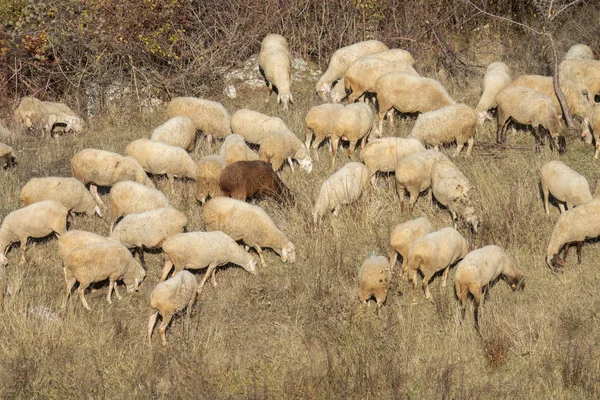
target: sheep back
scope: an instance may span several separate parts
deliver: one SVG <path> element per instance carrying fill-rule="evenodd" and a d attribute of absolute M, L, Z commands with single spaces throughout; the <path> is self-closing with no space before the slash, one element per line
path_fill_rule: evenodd
<path fill-rule="evenodd" d="M 129 143 L 125 149 L 126 154 L 136 159 L 146 172 L 158 175 L 165 174 L 169 176 L 185 177 L 191 179 L 195 179 L 197 175 L 197 168 L 196 164 L 186 151 L 180 147 L 149 139 L 143 138 Z"/>
<path fill-rule="evenodd" d="M 546 188 L 557 200 L 577 206 L 592 199 L 592 197 L 587 179 L 569 167 L 563 161 L 551 161 L 541 166 L 541 180 L 542 188 Z"/>
<path fill-rule="evenodd" d="M 159 141 L 171 145 L 180 147 L 190 152 L 194 148 L 196 136 L 196 126 L 193 120 L 187 116 L 179 115 L 171 118 L 153 130 L 151 136 L 151 140 Z"/>
<path fill-rule="evenodd" d="M 191 97 L 178 97 L 171 100 L 167 106 L 167 114 L 169 118 L 179 115 L 183 115 L 187 116 L 193 120 L 196 126 L 196 130 L 200 130 L 205 135 L 223 139 L 231 134 L 230 116 L 228 112 L 222 104 L 217 102 L 199 98 Z"/>
<path fill-rule="evenodd" d="M 288 129 L 287 125 L 279 117 L 273 117 L 254 111 L 246 109 L 240 109 L 231 116 L 231 128 L 233 132 L 243 137 L 247 143 L 260 144 L 264 138 L 274 132 Z"/>
<path fill-rule="evenodd" d="M 168 199 L 162 192 L 158 190 L 133 181 L 122 181 L 116 183 L 111 189 L 109 197 L 110 209 L 110 219 L 113 223 L 119 218 L 126 215 L 143 212 L 158 208 L 168 207 L 170 204 Z"/>
<path fill-rule="evenodd" d="M 171 207 L 166 207 L 128 215 L 123 218 L 115 227 L 110 237 L 121 242 L 125 246 L 129 248 L 137 247 L 156 248 L 160 246 L 164 240 L 171 236 L 181 232 L 187 223 L 187 218 L 185 214 Z"/>
<path fill-rule="evenodd" d="M 391 172 L 395 171 L 400 161 L 406 157 L 419 152 L 425 151 L 425 148 L 419 140 L 410 138 L 385 137 L 372 140 L 360 151 L 360 158 L 367 167 L 371 176 L 378 171 L 387 172 Z"/>
<path fill-rule="evenodd" d="M 245 201 L 250 197 L 257 195 L 265 195 L 273 197 L 278 200 L 291 199 L 291 193 L 289 189 L 275 172 L 269 163 L 258 160 L 252 161 L 239 161 L 228 165 L 223 171 L 219 180 L 219 187 L 224 196 L 231 197 L 236 199 Z"/>
<path fill-rule="evenodd" d="M 253 160 L 258 160 L 258 154 L 248 147 L 243 137 L 234 133 L 226 138 L 222 144 L 220 150 L 219 154 L 225 161 L 227 165 L 238 161 Z"/>
<path fill-rule="evenodd" d="M 46 200 L 53 200 L 62 204 L 70 210 L 77 213 L 85 213 L 89 215 L 100 210 L 99 209 L 93 197 L 81 182 L 74 178 L 52 177 L 46 177 L 42 178 L 31 178 L 23 187 L 20 194 L 20 199 L 23 207 L 39 201 Z"/>
<path fill-rule="evenodd" d="M 201 158 L 197 163 L 198 173 L 196 184 L 195 196 L 197 200 L 203 203 L 207 198 L 208 196 L 213 197 L 220 196 L 221 192 L 219 186 L 219 180 L 222 172 L 226 165 L 224 159 L 218 155 L 209 155 Z"/>
<path fill-rule="evenodd" d="M 360 302 L 366 302 L 370 297 L 375 297 L 379 308 L 382 303 L 386 300 L 387 294 L 391 280 L 391 272 L 388 260 L 382 256 L 375 257 L 371 256 L 366 259 L 362 264 L 359 270 L 358 277 L 359 282 L 358 295 Z"/>

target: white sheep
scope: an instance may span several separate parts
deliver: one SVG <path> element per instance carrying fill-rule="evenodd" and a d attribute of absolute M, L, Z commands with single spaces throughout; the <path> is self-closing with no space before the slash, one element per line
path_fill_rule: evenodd
<path fill-rule="evenodd" d="M 489 111 L 490 110 L 496 108 L 497 104 L 495 98 L 498 92 L 510 84 L 512 80 L 508 66 L 504 63 L 499 61 L 495 61 L 488 65 L 486 72 L 484 76 L 483 91 L 479 101 L 475 108 L 479 123 L 483 123 L 487 119 L 493 119 Z"/>
<path fill-rule="evenodd" d="M 595 59 L 594 53 L 590 47 L 586 45 L 582 44 L 576 44 L 571 46 L 565 55 L 563 60 L 576 59 Z"/>
<path fill-rule="evenodd" d="M 565 212 L 564 202 L 569 209 L 591 200 L 592 196 L 587 179 L 569 167 L 563 161 L 549 161 L 541 167 L 541 182 L 545 211 L 549 216 L 548 199 L 550 193 L 559 203 L 559 208 L 561 213 Z"/>
<path fill-rule="evenodd" d="M 83 149 L 74 155 L 71 161 L 71 167 L 73 176 L 85 185 L 90 183 L 90 191 L 99 205 L 103 206 L 104 204 L 97 191 L 97 185 L 102 186 L 111 186 L 117 182 L 129 180 L 141 183 L 154 189 L 154 185 L 147 175 L 140 163 L 133 157 L 126 157 L 116 153 L 95 149 Z"/>
<path fill-rule="evenodd" d="M 390 259 L 390 268 L 392 272 L 399 254 L 402 258 L 402 275 L 406 274 L 406 265 L 405 261 L 407 256 L 408 249 L 411 243 L 418 238 L 436 230 L 433 224 L 425 217 L 422 217 L 399 224 L 394 227 L 390 235 L 390 244 L 388 256 Z"/>
<path fill-rule="evenodd" d="M 6 270 L 5 266 L 7 265 L 8 261 L 4 254 L 0 253 L 0 310 L 3 306 L 3 304 L 5 293 L 7 293 L 7 289 L 8 285 L 7 281 Z"/>
<path fill-rule="evenodd" d="M 466 310 L 466 304 L 469 292 L 473 295 L 474 301 L 474 318 L 476 331 L 479 331 L 479 308 L 480 304 L 491 287 L 500 276 L 504 278 L 514 291 L 523 290 L 525 275 L 515 266 L 514 262 L 506 253 L 502 248 L 494 245 L 489 245 L 469 252 L 458 264 L 455 273 L 455 291 L 461 307 L 461 317 L 464 321 Z"/>
<path fill-rule="evenodd" d="M 196 134 L 196 126 L 194 121 L 186 115 L 179 115 L 171 118 L 153 130 L 151 135 L 151 139 L 171 145 L 180 147 L 188 151 L 193 150 L 195 144 Z"/>
<path fill-rule="evenodd" d="M 9 146 L 3 143 L 0 143 L 0 168 L 6 168 L 14 166 L 16 163 L 16 158 L 14 150 Z"/>
<path fill-rule="evenodd" d="M 59 236 L 66 232 L 66 221 L 69 210 L 64 205 L 52 200 L 44 200 L 16 210 L 8 214 L 4 219 L 0 228 L 0 253 L 7 254 L 9 246 L 15 242 L 20 242 L 21 256 L 20 263 L 26 262 L 25 255 L 28 237 L 41 238 L 49 235 L 54 232 Z"/>
<path fill-rule="evenodd" d="M 326 103 L 315 106 L 310 109 L 305 118 L 305 130 L 306 134 L 305 139 L 305 145 L 307 149 L 311 148 L 311 142 L 314 135 L 314 141 L 312 144 L 312 149 L 315 150 L 315 157 L 318 161 L 318 155 L 317 150 L 322 141 L 326 138 L 331 138 L 335 121 L 336 121 L 340 113 L 344 108 L 344 106 L 340 104 L 335 104 Z"/>
<path fill-rule="evenodd" d="M 219 185 L 219 180 L 222 172 L 226 166 L 225 160 L 220 155 L 209 155 L 201 158 L 197 163 L 198 173 L 196 183 L 195 197 L 199 202 L 204 203 L 209 195 L 211 197 L 216 197 L 221 195 L 221 191 Z"/>
<path fill-rule="evenodd" d="M 561 62 L 559 68 L 559 81 L 572 81 L 577 87 L 586 88 L 590 99 L 594 104 L 596 96 L 600 94 L 600 60 L 590 59 L 568 59 Z"/>
<path fill-rule="evenodd" d="M 414 67 L 415 61 L 411 53 L 403 49 L 393 48 L 387 50 L 363 56 L 361 58 L 368 57 L 375 57 L 384 60 L 392 61 L 396 62 L 400 61 L 408 64 Z"/>
<path fill-rule="evenodd" d="M 118 242 L 94 242 L 78 247 L 71 251 L 62 259 L 66 285 L 66 294 L 62 304 L 64 308 L 71 293 L 71 289 L 78 280 L 79 284 L 77 293 L 83 305 L 87 310 L 91 310 L 85 298 L 84 291 L 91 283 L 109 279 L 109 285 L 107 299 L 108 303 L 112 305 L 111 296 L 113 288 L 118 299 L 122 299 L 117 289 L 116 281 L 121 280 L 125 283 L 128 292 L 136 291 L 146 275 L 145 270 L 135 260 L 127 248 Z"/>
<path fill-rule="evenodd" d="M 52 134 L 56 124 L 64 125 L 64 131 L 68 132 L 72 130 L 78 133 L 84 129 L 83 121 L 65 104 L 42 101 L 33 97 L 23 97 L 14 112 L 14 116 L 17 123 L 24 126 L 29 129 L 39 125 L 48 135 Z"/>
<path fill-rule="evenodd" d="M 439 203 L 448 208 L 452 216 L 454 227 L 456 228 L 458 216 L 464 219 L 472 228 L 476 234 L 480 222 L 471 201 L 471 186 L 468 180 L 456 166 L 450 160 L 440 160 L 433 163 L 431 170 L 431 186 L 433 195 Z"/>
<path fill-rule="evenodd" d="M 169 118 L 180 115 L 185 115 L 193 120 L 197 130 L 201 131 L 210 143 L 213 137 L 223 139 L 231 134 L 230 116 L 228 112 L 222 104 L 214 101 L 192 97 L 178 97 L 171 100 L 167 106 L 167 114 Z"/>
<path fill-rule="evenodd" d="M 591 139 L 592 135 L 595 142 L 595 148 L 594 159 L 598 159 L 598 157 L 600 150 L 600 105 L 596 104 L 590 111 L 588 116 L 584 120 L 584 126 L 585 128 L 582 134 L 582 137 L 585 138 L 589 137 Z"/>
<path fill-rule="evenodd" d="M 259 151 L 259 159 L 270 163 L 275 171 L 279 170 L 287 158 L 290 168 L 294 171 L 293 163 L 292 159 L 294 159 L 299 163 L 300 167 L 308 173 L 312 172 L 312 161 L 309 152 L 300 139 L 292 132 L 288 130 L 283 130 L 272 133 L 263 139 Z"/>
<path fill-rule="evenodd" d="M 291 91 L 291 85 L 293 81 L 293 73 L 291 67 L 291 59 L 287 41 L 283 36 L 275 34 L 269 34 L 262 41 L 258 59 L 260 69 L 265 78 L 268 90 L 268 94 L 266 102 L 268 102 L 274 87 L 277 89 L 277 101 L 282 104 L 284 110 L 287 110 L 289 103 L 293 103 L 293 97 Z"/>
<path fill-rule="evenodd" d="M 344 78 L 343 77 L 337 81 L 331 89 L 329 93 L 329 101 L 332 103 L 340 103 L 343 99 L 347 97 Z"/>
<path fill-rule="evenodd" d="M 282 261 L 293 263 L 296 259 L 296 252 L 294 244 L 289 241 L 284 233 L 278 228 L 270 217 L 261 207 L 249 204 L 243 201 L 226 197 L 216 197 L 205 203 L 202 209 L 202 216 L 207 231 L 214 231 L 219 230 L 232 237 L 235 241 L 243 240 L 246 245 L 255 249 L 259 255 L 263 266 L 265 265 L 262 248 L 267 247 L 271 248 L 280 256 Z"/>
<path fill-rule="evenodd" d="M 71 211 L 77 213 L 84 213 L 88 215 L 95 213 L 102 218 L 102 214 L 98 205 L 91 194 L 81 182 L 74 178 L 54 177 L 45 177 L 43 178 L 32 178 L 22 188 L 20 194 L 20 199 L 23 206 L 27 206 L 36 202 L 44 200 L 53 200 L 62 204 Z"/>
<path fill-rule="evenodd" d="M 151 337 L 158 315 L 162 315 L 162 321 L 159 330 L 162 346 L 167 346 L 166 335 L 166 329 L 174 314 L 180 312 L 187 306 L 187 317 L 189 320 L 191 309 L 196 297 L 196 292 L 197 282 L 195 276 L 191 273 L 187 271 L 182 271 L 169 279 L 156 285 L 150 295 L 150 317 L 147 330 L 146 341 L 147 345 L 151 347 Z"/>
<path fill-rule="evenodd" d="M 471 154 L 477 123 L 477 116 L 474 110 L 466 104 L 459 103 L 443 107 L 437 110 L 425 112 L 419 115 L 408 137 L 416 139 L 426 145 L 434 146 L 437 151 L 440 145 L 456 141 L 457 146 L 453 157 L 457 156 L 463 148 L 465 143 L 468 143 L 467 151 L 467 155 Z"/>
<path fill-rule="evenodd" d="M 109 218 L 110 224 L 110 231 L 112 231 L 115 224 L 120 217 L 131 214 L 143 212 L 159 208 L 169 207 L 170 203 L 168 199 L 162 192 L 158 190 L 133 181 L 122 181 L 116 183 L 111 189 L 109 197 L 110 213 Z"/>
<path fill-rule="evenodd" d="M 333 174 L 323 182 L 313 210 L 313 221 L 315 225 L 321 226 L 325 214 L 333 211 L 333 215 L 336 217 L 342 204 L 349 204 L 355 201 L 368 189 L 369 177 L 369 172 L 367 168 L 364 164 L 357 162 L 348 162 L 339 170 Z"/>
<path fill-rule="evenodd" d="M 266 115 L 259 112 L 246 109 L 240 109 L 231 116 L 231 128 L 233 132 L 243 137 L 246 142 L 260 145 L 265 137 L 269 136 L 273 132 L 289 130 L 284 121 L 279 118 Z"/>
<path fill-rule="evenodd" d="M 391 270 L 388 260 L 383 256 L 376 256 L 372 255 L 365 260 L 361 266 L 358 273 L 359 286 L 358 289 L 358 295 L 360 302 L 367 304 L 371 297 L 375 298 L 377 306 L 377 315 L 380 315 L 381 305 L 385 302 L 391 281 Z"/>
<path fill-rule="evenodd" d="M 80 247 L 88 244 L 101 242 L 102 243 L 119 243 L 119 242 L 111 238 L 99 235 L 92 232 L 80 230 L 72 230 L 66 232 L 59 237 L 57 243 L 59 257 L 64 260 L 71 252 Z"/>
<path fill-rule="evenodd" d="M 360 153 L 360 160 L 367 166 L 372 185 L 375 186 L 376 171 L 387 172 L 394 172 L 402 159 L 413 154 L 424 151 L 425 148 L 419 140 L 410 138 L 385 137 L 371 140 Z"/>
<path fill-rule="evenodd" d="M 364 148 L 367 140 L 373 129 L 373 115 L 370 107 L 363 103 L 353 103 L 345 106 L 339 113 L 335 121 L 334 121 L 330 139 L 332 148 L 332 169 L 335 165 L 337 150 L 340 139 L 349 141 L 349 158 L 353 155 L 355 147 L 358 141 L 362 139 L 361 148 Z"/>
<path fill-rule="evenodd" d="M 413 287 L 413 303 L 416 304 L 417 270 L 420 270 L 423 275 L 423 281 L 422 285 L 426 299 L 431 301 L 432 297 L 428 285 L 433 275 L 439 271 L 444 270 L 442 281 L 442 287 L 445 287 L 450 266 L 463 257 L 468 253 L 468 247 L 467 242 L 458 231 L 451 227 L 446 227 L 434 232 L 429 233 L 421 237 L 414 240 L 409 246 L 406 259 L 407 269 L 409 269 L 409 279 L 412 283 Z"/>
<path fill-rule="evenodd" d="M 258 154 L 248 147 L 243 137 L 234 133 L 226 138 L 223 142 L 220 148 L 219 154 L 225 161 L 227 165 L 238 161 L 254 160 L 258 160 L 259 158 Z"/>

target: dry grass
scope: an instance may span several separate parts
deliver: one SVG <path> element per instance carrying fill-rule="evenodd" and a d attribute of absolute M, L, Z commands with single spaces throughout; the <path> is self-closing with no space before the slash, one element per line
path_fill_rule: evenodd
<path fill-rule="evenodd" d="M 480 236 L 471 237 L 463 226 L 461 230 L 476 247 L 494 243 L 505 247 L 528 277 L 525 292 L 514 293 L 501 281 L 481 309 L 481 338 L 473 328 L 471 307 L 465 324 L 459 324 L 459 312 L 452 285 L 442 289 L 439 277 L 431 283 L 433 302 L 427 302 L 420 291 L 417 305 L 411 305 L 410 284 L 396 276 L 379 320 L 373 306 L 365 308 L 357 301 L 357 271 L 369 253 L 387 254 L 389 234 L 393 226 L 409 218 L 400 213 L 392 176 L 380 176 L 377 187 L 354 204 L 343 208 L 337 218 L 328 218 L 321 232 L 313 232 L 311 209 L 322 181 L 331 174 L 326 144 L 322 146 L 312 174 L 286 169 L 280 174 L 299 199 L 294 207 L 286 210 L 268 198 L 260 203 L 297 247 L 298 261 L 287 266 L 270 249 L 264 253 L 268 264 L 254 278 L 237 266 L 217 271 L 218 287 L 207 286 L 192 312 L 189 329 L 183 330 L 183 318 L 175 318 L 167 332 L 170 347 L 162 349 L 155 334 L 153 349 L 144 345 L 149 294 L 160 277 L 163 255 L 158 253 L 145 256 L 150 270 L 139 292 L 108 305 L 104 298 L 106 287 L 87 296 L 93 311 L 86 312 L 75 297 L 64 311 L 59 308 L 65 284 L 54 238 L 35 242 L 28 251 L 28 264 L 18 265 L 18 250 L 10 251 L 7 271 L 13 294 L 0 313 L 0 398 L 168 397 L 189 398 L 378 398 L 407 397 L 442 398 L 594 398 L 600 390 L 599 309 L 599 243 L 585 244 L 582 265 L 577 265 L 572 254 L 564 273 L 555 276 L 544 264 L 544 253 L 559 209 L 553 207 L 550 218 L 545 215 L 538 187 L 540 165 L 559 156 L 546 148 L 536 155 L 531 134 L 509 135 L 509 148 L 493 146 L 495 123 L 489 123 L 477 136 L 472 157 L 460 156 L 456 161 L 476 189 L 476 207 L 483 221 Z M 43 140 L 33 135 L 15 136 L 12 145 L 18 152 L 18 168 L 0 174 L 0 216 L 19 207 L 19 190 L 31 176 L 70 175 L 70 157 L 81 148 L 93 147 L 122 152 L 129 141 L 146 136 L 167 117 L 164 111 L 149 115 L 117 110 L 91 121 L 87 133 L 77 136 L 62 136 L 59 141 Z M 296 103 L 288 114 L 262 100 L 265 93 L 243 93 L 235 100 L 219 98 L 231 112 L 246 107 L 281 117 L 303 139 L 303 116 L 317 101 L 310 82 L 295 88 Z M 191 182 L 177 182 L 175 193 L 169 194 L 166 180 L 158 180 L 158 185 L 189 218 L 189 230 L 203 230 L 200 205 L 195 202 Z M 598 175 L 592 148 L 574 140 L 562 159 L 594 183 Z M 425 215 L 439 228 L 451 224 L 449 212 L 420 198 L 413 217 Z M 459 86 L 448 79 L 445 83 L 455 98 L 473 105 L 477 102 L 479 82 Z M 109 226 L 105 218 L 76 216 L 70 227 L 107 234 Z M 393 133 L 405 137 L 414 121 L 402 119 Z M 191 155 L 196 159 L 217 149 L 201 143 Z M 338 169 L 348 160 L 346 148 L 338 153 Z M 393 134 L 386 123 L 386 135 Z"/>

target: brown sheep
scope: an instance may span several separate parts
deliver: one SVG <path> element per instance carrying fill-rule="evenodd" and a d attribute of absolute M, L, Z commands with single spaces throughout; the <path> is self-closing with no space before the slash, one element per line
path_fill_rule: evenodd
<path fill-rule="evenodd" d="M 288 200 L 293 200 L 293 196 L 289 189 L 279 177 L 268 162 L 256 160 L 250 161 L 240 161 L 227 165 L 223 171 L 219 180 L 219 186 L 224 196 L 244 201 L 256 195 L 265 195 L 273 197 L 279 201 Z"/>

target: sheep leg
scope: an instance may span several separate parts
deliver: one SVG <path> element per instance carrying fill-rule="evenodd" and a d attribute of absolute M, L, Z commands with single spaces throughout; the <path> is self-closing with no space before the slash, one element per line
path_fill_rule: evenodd
<path fill-rule="evenodd" d="M 89 282 L 85 282 L 85 283 L 80 282 L 80 284 L 77 290 L 78 297 L 79 297 L 85 309 L 89 311 L 91 310 L 86 300 L 84 292 L 87 287 L 89 286 Z"/>
<path fill-rule="evenodd" d="M 169 256 L 167 254 L 163 268 L 163 271 L 160 280 L 160 282 L 163 282 L 167 277 L 173 266 L 173 263 Z"/>
<path fill-rule="evenodd" d="M 446 287 L 447 281 L 447 279 L 449 271 L 450 266 L 448 266 L 444 271 L 442 278 L 442 287 Z"/>
<path fill-rule="evenodd" d="M 569 245 L 568 243 L 564 245 L 563 259 L 566 263 L 568 252 L 569 252 L 570 244 Z"/>
<path fill-rule="evenodd" d="M 457 213 L 452 210 L 451 209 L 451 213 L 453 225 L 454 229 L 458 229 L 457 226 Z"/>
<path fill-rule="evenodd" d="M 166 329 L 168 325 L 172 318 L 173 314 L 171 313 L 166 313 L 163 316 L 161 324 L 159 328 L 159 330 L 161 341 L 162 347 L 167 346 L 166 335 Z"/>
<path fill-rule="evenodd" d="M 20 244 L 20 254 L 21 252 L 20 263 L 18 264 L 24 264 L 26 261 L 25 254 L 27 242 L 27 238 L 23 239 L 21 239 Z"/>
<path fill-rule="evenodd" d="M 399 184 L 397 180 L 396 183 L 396 190 L 400 203 L 400 210 L 402 214 L 404 207 L 405 194 L 404 196 L 404 193 L 405 189 L 403 185 Z"/>
<path fill-rule="evenodd" d="M 292 171 L 293 173 L 294 171 L 294 167 L 293 162 L 291 157 L 289 157 L 288 156 L 287 161 Z"/>
<path fill-rule="evenodd" d="M 390 260 L 390 269 L 392 273 L 393 271 L 393 269 L 397 261 L 398 252 L 392 247 L 390 247 L 388 254 L 388 256 Z"/>
<path fill-rule="evenodd" d="M 391 108 L 387 113 L 388 120 L 390 121 L 390 125 L 393 129 L 394 127 L 394 116 L 395 112 L 394 108 Z"/>
<path fill-rule="evenodd" d="M 580 242 L 576 242 L 576 251 L 578 259 L 578 264 L 581 264 L 582 262 L 582 257 L 581 252 L 583 245 L 583 241 L 578 241 Z"/>
<path fill-rule="evenodd" d="M 467 142 L 468 146 L 467 147 L 467 156 L 471 155 L 472 149 L 474 142 L 474 138 L 472 137 L 470 137 Z"/>
<path fill-rule="evenodd" d="M 386 112 L 382 112 L 381 109 L 379 113 L 378 111 L 378 131 L 377 136 L 381 137 L 383 130 L 383 123 L 384 113 Z"/>
<path fill-rule="evenodd" d="M 410 278 L 411 282 L 412 280 L 413 290 L 413 304 L 417 304 L 416 296 L 417 284 L 417 272 L 416 270 L 412 270 L 412 275 Z M 404 269 L 404 263 L 403 265 L 403 271 Z"/>
<path fill-rule="evenodd" d="M 475 289 L 472 293 L 473 293 L 474 301 L 474 322 L 475 328 L 478 333 L 480 332 L 479 321 L 479 309 L 481 298 L 481 289 L 480 287 Z"/>
<path fill-rule="evenodd" d="M 217 288 L 216 273 L 216 269 L 214 269 L 211 275 L 213 287 Z"/>
<path fill-rule="evenodd" d="M 560 211 L 561 214 L 565 212 L 565 205 L 564 207 L 563 203 L 559 203 L 559 207 Z"/>
<path fill-rule="evenodd" d="M 409 192 L 409 199 L 408 210 L 409 216 L 412 216 L 413 210 L 419 193 Z"/>
<path fill-rule="evenodd" d="M 167 174 L 167 175 L 169 186 L 170 193 L 173 194 L 174 190 L 174 178 L 173 174 Z"/>
<path fill-rule="evenodd" d="M 155 311 L 157 312 L 151 313 L 148 325 L 147 333 L 146 338 L 146 342 L 149 347 L 151 346 L 151 338 L 152 332 L 156 322 L 157 317 L 159 313 L 158 311 Z"/>
<path fill-rule="evenodd" d="M 313 137 L 313 133 L 311 129 L 307 128 L 306 127 L 305 141 L 305 145 L 307 149 L 309 149 Z M 315 141 L 316 139 L 316 134 L 315 136 Z"/>
<path fill-rule="evenodd" d="M 456 283 L 457 291 L 456 289 L 458 299 L 460 303 L 461 314 L 461 318 L 460 322 L 462 323 L 464 320 L 466 312 L 466 304 L 468 296 L 468 287 L 458 282 Z"/>
<path fill-rule="evenodd" d="M 109 284 L 107 298 L 107 300 L 109 304 L 112 304 L 111 296 L 115 282 L 113 279 L 110 279 Z"/>
<path fill-rule="evenodd" d="M 541 183 L 542 188 L 544 204 L 546 214 L 549 215 L 549 202 L 548 204 L 549 196 L 549 190 L 547 186 L 544 181 L 543 179 Z"/>
<path fill-rule="evenodd" d="M 353 156 L 355 147 L 357 142 L 355 141 L 350 141 L 349 146 L 348 157 L 351 159 Z"/>
<path fill-rule="evenodd" d="M 455 152 L 453 156 L 453 158 L 457 157 L 459 153 L 460 153 L 464 146 L 464 143 L 458 143 L 457 141 L 457 146 Z M 437 147 L 436 150 L 438 150 Z"/>
<path fill-rule="evenodd" d="M 209 278 L 216 268 L 218 264 L 213 262 L 208 267 L 203 279 L 199 285 L 197 291 L 199 297 L 201 293 L 203 288 L 203 287 L 207 280 Z"/>
<path fill-rule="evenodd" d="M 147 270 L 147 267 L 145 261 L 143 248 L 141 247 L 135 249 L 138 254 L 141 262 L 142 267 L 146 270 Z"/>
<path fill-rule="evenodd" d="M 259 255 L 261 263 L 261 264 L 263 267 L 267 265 L 266 264 L 263 257 L 263 252 L 259 245 L 255 244 L 254 244 L 253 248 L 256 250 Z"/>
<path fill-rule="evenodd" d="M 335 166 L 337 151 L 339 140 L 340 139 L 336 137 L 335 139 L 331 141 L 332 149 L 332 161 L 331 168 L 334 168 Z"/>
<path fill-rule="evenodd" d="M 269 81 L 267 84 L 267 89 L 268 93 L 267 97 L 265 101 L 265 103 L 268 103 L 270 99 L 271 95 L 273 92 L 273 87 L 271 83 Z"/>
<path fill-rule="evenodd" d="M 90 191 L 92 195 L 98 204 L 98 205 L 103 206 L 105 205 L 102 200 L 98 194 L 97 190 L 97 186 L 93 184 L 90 184 Z"/>
<path fill-rule="evenodd" d="M 73 287 L 76 282 L 76 278 L 74 277 L 68 278 L 66 275 L 66 271 L 65 269 L 66 289 L 65 296 L 61 307 L 65 309 L 69 296 L 70 298 L 71 291 Z"/>
<path fill-rule="evenodd" d="M 595 148 L 594 159 L 598 159 L 599 154 L 600 150 L 600 143 L 597 139 L 596 141 Z"/>
<path fill-rule="evenodd" d="M 424 275 L 423 280 L 422 287 L 424 291 L 426 301 L 427 300 L 431 300 L 432 302 L 432 297 L 430 292 L 428 283 L 431 278 L 432 277 Z"/>

